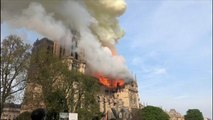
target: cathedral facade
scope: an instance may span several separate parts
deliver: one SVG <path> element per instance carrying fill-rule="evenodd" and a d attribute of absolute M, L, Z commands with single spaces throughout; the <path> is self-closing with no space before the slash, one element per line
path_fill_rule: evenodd
<path fill-rule="evenodd" d="M 97 101 L 99 102 L 100 108 L 100 112 L 101 112 L 105 113 L 108 117 L 109 118 L 121 118 L 130 119 L 131 117 L 130 113 L 134 109 L 138 109 L 139 107 L 139 98 L 137 81 L 135 80 L 134 80 L 124 84 L 124 86 L 114 89 L 109 89 L 104 86 L 101 86 L 100 90 L 97 96 Z M 57 42 L 54 42 L 46 38 L 41 39 L 36 41 L 33 46 L 32 53 L 34 53 L 39 49 L 43 48 L 47 50 L 49 52 L 54 54 L 58 57 L 61 58 L 67 62 L 70 70 L 74 69 L 79 71 L 83 73 L 85 73 L 85 72 L 87 68 L 86 63 L 84 59 L 84 53 L 77 53 L 75 49 L 77 48 L 79 36 L 77 33 L 73 35 L 72 42 L 73 42 L 70 50 L 67 50 Z M 45 108 L 45 105 L 43 99 L 42 87 L 38 84 L 33 81 L 34 80 L 29 79 L 25 90 L 24 99 L 21 108 L 21 112 L 30 111 L 37 108 Z M 28 73 L 32 72 L 30 68 L 28 72 Z"/>

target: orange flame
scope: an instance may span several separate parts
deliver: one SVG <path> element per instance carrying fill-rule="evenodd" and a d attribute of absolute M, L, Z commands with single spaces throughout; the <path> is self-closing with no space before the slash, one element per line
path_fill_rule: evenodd
<path fill-rule="evenodd" d="M 110 79 L 99 73 L 98 73 L 94 75 L 96 76 L 94 77 L 98 78 L 99 82 L 99 83 L 103 85 L 109 89 L 115 89 L 115 88 L 124 86 L 124 80 L 120 79 Z M 117 56 L 117 53 L 115 49 L 110 49 L 112 54 L 112 56 Z"/>
<path fill-rule="evenodd" d="M 95 77 L 99 79 L 99 83 L 103 85 L 109 89 L 114 89 L 118 87 L 122 87 L 124 84 L 124 80 L 118 79 L 109 79 L 106 77 L 100 74 L 96 74 Z"/>

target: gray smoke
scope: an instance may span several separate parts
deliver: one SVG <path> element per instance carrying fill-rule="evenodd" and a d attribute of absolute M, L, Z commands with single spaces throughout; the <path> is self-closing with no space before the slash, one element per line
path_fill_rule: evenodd
<path fill-rule="evenodd" d="M 122 57 L 115 54 L 116 52 L 115 45 L 117 42 L 124 34 L 123 30 L 120 27 L 117 18 L 118 17 L 123 14 L 126 8 L 126 4 L 124 0 L 50 0 L 18 0 L 20 1 L 12 0 L 1 0 L 2 14 L 1 22 L 5 22 L 11 26 L 15 28 L 21 28 L 23 27 L 36 32 L 50 39 L 58 42 L 62 44 L 66 45 L 66 48 L 70 48 L 72 35 L 70 28 L 74 29 L 80 32 L 80 36 L 79 45 L 77 50 L 83 50 L 85 54 L 86 61 L 89 68 L 92 73 L 100 73 L 108 76 L 125 79 L 126 80 L 132 79 L 132 76 L 129 72 L 126 66 Z"/>

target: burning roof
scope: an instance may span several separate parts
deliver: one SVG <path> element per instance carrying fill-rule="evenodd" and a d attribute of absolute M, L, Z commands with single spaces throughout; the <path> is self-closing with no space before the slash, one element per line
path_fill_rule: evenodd
<path fill-rule="evenodd" d="M 124 85 L 124 80 L 120 79 L 112 79 L 108 77 L 104 76 L 100 74 L 96 74 L 95 77 L 100 81 L 98 82 L 107 88 L 110 89 L 114 89 L 119 87 L 123 87 Z"/>

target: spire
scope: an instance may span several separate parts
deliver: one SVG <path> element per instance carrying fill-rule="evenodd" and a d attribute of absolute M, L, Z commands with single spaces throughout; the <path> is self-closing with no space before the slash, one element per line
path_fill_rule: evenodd
<path fill-rule="evenodd" d="M 136 85 L 136 87 L 138 87 L 136 74 L 134 74 L 134 81 Z"/>

